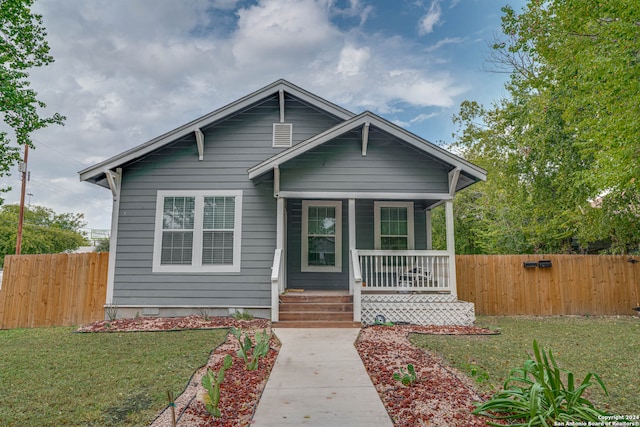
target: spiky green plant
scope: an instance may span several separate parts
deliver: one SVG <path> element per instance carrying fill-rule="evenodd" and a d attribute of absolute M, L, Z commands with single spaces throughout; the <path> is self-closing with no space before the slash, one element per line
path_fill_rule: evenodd
<path fill-rule="evenodd" d="M 220 387 L 224 380 L 225 372 L 231 367 L 233 360 L 231 356 L 228 353 L 224 358 L 222 367 L 216 372 L 215 372 L 209 368 L 202 379 L 202 384 L 205 390 L 205 392 L 202 398 L 204 404 L 207 410 L 214 418 L 221 418 L 221 412 L 219 408 L 220 396 Z"/>
<path fill-rule="evenodd" d="M 551 351 L 545 352 L 534 339 L 533 343 L 534 359 L 526 360 L 522 368 L 512 369 L 501 391 L 497 393 L 488 401 L 477 406 L 473 413 L 494 419 L 508 420 L 512 426 L 519 426 L 526 427 L 541 426 L 548 427 L 561 422 L 574 421 L 588 421 L 599 422 L 606 412 L 596 409 L 592 403 L 583 396 L 584 391 L 593 384 L 592 379 L 607 393 L 606 387 L 601 379 L 597 374 L 589 372 L 578 385 L 573 373 L 560 368 L 555 360 Z M 497 427 L 503 424 L 488 423 Z M 562 379 L 566 375 L 566 385 Z"/>
<path fill-rule="evenodd" d="M 234 327 L 230 330 L 238 341 L 240 346 L 237 354 L 245 361 L 246 370 L 255 370 L 258 368 L 259 358 L 267 355 L 270 347 L 269 346 L 271 336 L 264 329 L 262 333 L 256 331 L 255 338 L 255 347 L 248 334 L 242 332 L 242 330 Z"/>

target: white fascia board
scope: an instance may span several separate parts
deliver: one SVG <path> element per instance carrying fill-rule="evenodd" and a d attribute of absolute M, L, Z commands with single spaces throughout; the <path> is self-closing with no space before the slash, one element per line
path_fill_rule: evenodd
<path fill-rule="evenodd" d="M 99 176 L 106 170 L 112 170 L 123 165 L 146 155 L 193 132 L 197 129 L 202 128 L 221 120 L 254 104 L 265 98 L 273 95 L 281 90 L 311 105 L 345 120 L 354 116 L 355 114 L 308 92 L 286 81 L 281 79 L 223 107 L 149 141 L 95 165 L 80 171 L 80 181 L 86 181 Z"/>
<path fill-rule="evenodd" d="M 393 200 L 451 200 L 454 198 L 448 193 L 424 193 L 380 192 L 352 192 L 348 191 L 344 192 L 316 191 L 280 191 L 279 196 L 281 198 L 314 199 L 323 200 L 327 199 L 332 200 L 355 199 Z"/>

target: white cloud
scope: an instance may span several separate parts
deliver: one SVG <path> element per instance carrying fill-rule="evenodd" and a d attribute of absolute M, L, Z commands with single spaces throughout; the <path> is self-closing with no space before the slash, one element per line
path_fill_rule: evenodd
<path fill-rule="evenodd" d="M 43 15 L 55 64 L 32 71 L 30 79 L 51 112 L 57 111 L 67 116 L 65 127 L 54 126 L 38 132 L 35 139 L 67 154 L 67 158 L 47 151 L 46 146 L 38 147 L 30 157 L 33 199 L 62 212 L 72 209 L 85 209 L 87 216 L 98 229 L 109 225 L 110 190 L 79 182 L 77 171 L 144 142 L 226 104 L 279 78 L 283 78 L 357 113 L 365 109 L 396 119 L 400 125 L 417 127 L 436 113 L 419 113 L 426 108 L 449 109 L 470 86 L 456 78 L 447 68 L 449 59 L 442 57 L 440 47 L 463 43 L 464 37 L 448 37 L 428 46 L 413 36 L 411 23 L 406 33 L 378 31 L 372 24 L 377 2 L 366 0 L 259 0 L 250 4 L 236 0 L 196 0 L 185 2 L 170 0 L 130 0 L 125 2 L 68 0 L 64 2 L 42 0 L 34 4 L 34 9 Z M 441 1 L 435 0 L 420 21 L 420 34 L 428 34 L 442 23 Z M 15 173 L 10 184 L 19 189 Z M 53 184 L 52 179 L 66 178 Z"/>
<path fill-rule="evenodd" d="M 356 76 L 362 73 L 370 57 L 369 48 L 358 48 L 348 45 L 341 49 L 339 61 L 337 68 L 338 73 L 348 77 Z"/>
<path fill-rule="evenodd" d="M 431 33 L 434 29 L 434 26 L 440 23 L 442 13 L 440 5 L 440 0 L 433 0 L 427 12 L 421 19 L 419 23 L 419 33 L 422 35 Z"/>
<path fill-rule="evenodd" d="M 426 49 L 428 52 L 432 52 L 437 50 L 444 46 L 452 44 L 459 44 L 464 43 L 465 39 L 460 37 L 448 38 L 449 37 L 442 39 L 437 42 L 433 45 L 427 47 Z"/>

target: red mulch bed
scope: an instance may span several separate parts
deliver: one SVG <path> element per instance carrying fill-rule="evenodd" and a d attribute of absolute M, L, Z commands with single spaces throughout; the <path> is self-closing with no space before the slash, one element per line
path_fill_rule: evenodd
<path fill-rule="evenodd" d="M 467 377 L 449 366 L 440 358 L 413 346 L 408 339 L 408 335 L 412 333 L 459 335 L 494 335 L 495 331 L 474 327 L 438 326 L 371 326 L 363 329 L 356 343 L 356 347 L 371 378 L 382 400 L 396 427 L 435 426 L 461 427 L 466 426 L 487 426 L 486 418 L 471 414 L 475 404 L 488 398 L 476 391 L 473 382 Z M 408 363 L 414 364 L 418 380 L 409 386 L 405 386 L 393 378 L 393 374 L 403 368 L 406 372 Z"/>
<path fill-rule="evenodd" d="M 440 358 L 412 346 L 408 339 L 409 333 L 444 334 L 495 334 L 495 331 L 475 327 L 435 326 L 406 326 L 374 326 L 363 328 L 355 345 L 362 359 L 366 369 L 396 427 L 431 426 L 487 426 L 485 419 L 471 414 L 475 403 L 487 398 L 476 391 L 473 383 L 469 378 L 450 367 Z M 272 337 L 270 353 L 261 362 L 257 371 L 245 371 L 243 360 L 235 355 L 239 347 L 236 338 L 229 334 L 225 342 L 212 351 L 207 365 L 194 373 L 182 395 L 175 399 L 177 426 L 196 426 L 237 427 L 249 425 L 278 353 L 280 343 Z M 79 328 L 78 332 L 172 331 L 194 329 L 228 328 L 234 326 L 252 334 L 263 329 L 270 331 L 270 323 L 267 319 L 243 320 L 220 317 L 203 318 L 198 315 L 179 318 L 144 318 L 101 321 Z M 215 371 L 219 369 L 225 354 L 233 355 L 233 365 L 226 373 L 221 389 L 221 404 L 222 418 L 215 419 L 209 415 L 204 406 L 196 397 L 201 387 L 201 379 L 208 366 Z M 415 367 L 419 380 L 410 386 L 404 386 L 393 378 L 393 374 L 410 363 Z M 171 426 L 171 410 L 167 407 L 150 426 L 157 427 Z"/>

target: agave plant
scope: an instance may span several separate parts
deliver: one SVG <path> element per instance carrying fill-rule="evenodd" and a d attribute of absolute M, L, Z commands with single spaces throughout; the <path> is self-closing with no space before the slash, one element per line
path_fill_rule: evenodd
<path fill-rule="evenodd" d="M 494 395 L 491 400 L 477 406 L 473 413 L 494 419 L 509 420 L 509 425 L 526 427 L 539 426 L 549 427 L 559 422 L 576 421 L 590 421 L 599 422 L 606 412 L 599 410 L 587 399 L 583 395 L 584 391 L 595 382 L 608 394 L 604 383 L 597 374 L 589 372 L 582 381 L 578 384 L 573 373 L 559 368 L 551 351 L 545 352 L 534 339 L 533 344 L 534 358 L 526 361 L 522 368 L 513 369 L 504 384 L 503 389 Z M 503 424 L 488 423 L 497 427 Z M 566 385 L 562 380 L 566 374 Z"/>

